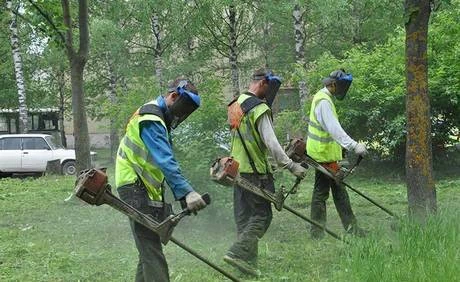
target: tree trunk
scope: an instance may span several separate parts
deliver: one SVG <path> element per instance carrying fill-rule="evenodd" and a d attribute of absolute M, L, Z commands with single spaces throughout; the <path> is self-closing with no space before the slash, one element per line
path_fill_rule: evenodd
<path fill-rule="evenodd" d="M 65 110 L 65 76 L 63 71 L 59 70 L 58 79 L 59 102 L 59 124 L 61 140 L 61 144 L 66 148 L 67 148 L 67 142 L 65 130 L 64 126 Z"/>
<path fill-rule="evenodd" d="M 189 35 L 187 42 L 186 51 L 187 49 L 187 56 L 192 59 L 195 52 L 195 49 L 198 47 L 197 38 L 192 35 Z M 187 68 L 187 70 L 185 74 L 185 76 L 193 81 L 196 81 L 197 73 L 193 70 L 189 68 Z"/>
<path fill-rule="evenodd" d="M 87 60 L 89 48 L 88 12 L 87 0 L 79 0 L 79 10 L 78 14 L 79 22 L 79 47 L 78 52 L 75 52 L 73 42 L 72 22 L 68 0 L 61 0 L 63 11 L 64 24 L 67 29 L 66 32 L 65 42 L 67 54 L 70 63 L 71 71 L 72 105 L 73 124 L 75 141 L 76 163 L 77 172 L 91 167 L 89 139 L 87 120 L 85 106 L 83 83 L 83 72 Z"/>
<path fill-rule="evenodd" d="M 269 45 L 270 31 L 271 26 L 270 23 L 266 22 L 263 25 L 263 48 L 262 52 L 264 59 L 264 67 L 267 69 L 269 69 L 269 62 L 268 58 L 269 54 L 269 50 L 271 49 Z"/>
<path fill-rule="evenodd" d="M 160 94 L 162 93 L 163 89 L 162 66 L 162 59 L 161 32 L 158 15 L 154 12 L 151 18 L 151 27 L 153 38 L 153 45 L 155 56 L 155 75 L 157 79 L 159 84 Z"/>
<path fill-rule="evenodd" d="M 406 161 L 406 175 L 409 211 L 410 215 L 418 219 L 424 219 L 428 213 L 436 212 L 436 193 L 432 171 L 431 129 L 430 116 L 430 103 L 428 93 L 427 52 L 428 24 L 430 13 L 430 1 L 414 0 L 406 0 L 405 5 L 405 12 L 407 20 L 405 24 L 406 34 L 406 83 L 407 91 L 406 104 L 407 126 Z"/>
<path fill-rule="evenodd" d="M 115 116 L 110 114 L 110 154 L 112 162 L 115 162 L 119 143 L 118 128 L 115 122 Z M 112 105 L 116 105 L 118 101 L 117 96 L 117 77 L 114 71 L 113 66 L 108 55 L 107 56 L 108 67 L 109 73 L 109 100 Z"/>
<path fill-rule="evenodd" d="M 85 107 L 83 84 L 83 75 L 84 63 L 74 59 L 73 61 L 78 61 L 76 62 L 71 62 L 71 75 L 72 97 L 72 103 L 73 125 L 75 141 L 76 162 L 77 172 L 91 167 L 90 156 L 90 146 L 87 119 Z"/>
<path fill-rule="evenodd" d="M 25 83 L 23 73 L 23 69 L 21 56 L 19 44 L 19 40 L 17 28 L 17 24 L 16 15 L 13 13 L 12 2 L 13 1 L 9 0 L 5 3 L 7 4 L 7 8 L 10 12 L 11 20 L 9 25 L 10 33 L 10 39 L 11 43 L 15 74 L 17 87 L 18 91 L 19 111 L 19 133 L 27 133 L 28 129 L 28 114 L 26 102 L 26 98 Z"/>
<path fill-rule="evenodd" d="M 229 43 L 230 47 L 229 58 L 229 62 L 231 70 L 232 94 L 234 98 L 240 94 L 239 85 L 239 81 L 238 58 L 237 46 L 236 15 L 236 11 L 234 5 L 229 5 L 229 38 L 230 42 Z"/>
<path fill-rule="evenodd" d="M 303 19 L 304 13 L 302 12 L 299 4 L 296 4 L 293 9 L 294 27 L 295 50 L 296 62 L 298 66 L 304 69 L 306 68 L 304 47 L 305 39 L 305 33 Z M 306 101 L 308 95 L 308 91 L 306 83 L 305 78 L 301 78 L 298 85 L 299 89 L 300 109 L 303 118 L 305 115 L 305 111 L 304 113 L 303 107 Z"/>

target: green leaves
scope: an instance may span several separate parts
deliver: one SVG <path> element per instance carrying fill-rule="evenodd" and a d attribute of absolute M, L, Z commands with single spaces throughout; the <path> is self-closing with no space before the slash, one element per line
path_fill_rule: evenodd
<path fill-rule="evenodd" d="M 405 144 L 405 79 L 404 32 L 402 28 L 398 28 L 394 34 L 385 43 L 378 45 L 370 50 L 366 47 L 359 46 L 349 50 L 344 59 L 339 59 L 329 53 L 325 53 L 310 66 L 307 76 L 309 84 L 313 92 L 322 87 L 319 81 L 331 71 L 342 67 L 353 74 L 354 80 L 345 100 L 336 103 L 342 126 L 355 140 L 365 140 L 380 158 L 402 158 Z M 457 62 L 460 48 L 460 43 L 456 39 L 460 33 L 460 28 L 454 21 L 460 17 L 459 5 L 452 5 L 435 14 L 429 32 L 429 91 L 431 99 L 433 146 L 442 148 L 453 141 L 447 137 L 453 133 L 460 122 L 460 108 L 458 104 L 460 100 L 460 78 L 454 73 L 460 73 L 460 68 Z"/>

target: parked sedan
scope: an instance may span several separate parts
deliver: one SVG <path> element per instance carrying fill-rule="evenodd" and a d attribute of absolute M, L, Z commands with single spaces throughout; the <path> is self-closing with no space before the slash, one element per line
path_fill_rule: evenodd
<path fill-rule="evenodd" d="M 62 173 L 68 175 L 74 175 L 76 172 L 75 159 L 75 151 L 72 149 L 65 149 L 55 141 L 53 136 L 44 134 L 11 134 L 7 135 L 0 135 L 0 175 L 10 175 L 13 173 L 29 173 L 46 172 L 47 161 L 60 159 Z M 91 152 L 91 156 L 92 160 L 96 156 L 96 152 Z"/>

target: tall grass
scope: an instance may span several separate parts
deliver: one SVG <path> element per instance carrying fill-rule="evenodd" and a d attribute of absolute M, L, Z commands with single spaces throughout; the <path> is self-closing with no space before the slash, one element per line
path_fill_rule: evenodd
<path fill-rule="evenodd" d="M 365 240 L 355 240 L 350 248 L 344 253 L 340 268 L 336 273 L 337 280 L 342 281 L 447 281 L 460 281 L 460 224 L 458 220 L 460 212 L 452 208 L 431 217 L 423 224 L 407 220 L 400 221 L 398 229 L 394 234 L 375 233 L 372 237 Z"/>

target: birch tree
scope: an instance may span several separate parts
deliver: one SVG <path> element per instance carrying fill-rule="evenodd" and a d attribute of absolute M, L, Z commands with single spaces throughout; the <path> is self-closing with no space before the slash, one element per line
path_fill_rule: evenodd
<path fill-rule="evenodd" d="M 14 65 L 14 70 L 15 74 L 18 97 L 19 121 L 19 133 L 27 133 L 28 129 L 28 112 L 26 102 L 26 92 L 25 81 L 23 73 L 23 68 L 19 40 L 17 25 L 17 18 L 16 13 L 13 13 L 12 0 L 6 0 L 7 8 L 10 12 L 10 16 L 11 18 L 9 26 L 10 34 L 10 38 L 12 54 Z"/>
<path fill-rule="evenodd" d="M 294 28 L 295 50 L 295 54 L 297 67 L 304 69 L 306 68 L 305 55 L 305 32 L 304 17 L 305 13 L 297 2 L 294 6 L 292 15 L 294 20 Z M 306 82 L 306 78 L 301 78 L 298 84 L 299 90 L 300 108 L 302 115 L 306 115 L 303 110 L 303 106 L 305 103 L 308 93 Z"/>
<path fill-rule="evenodd" d="M 163 63 L 162 56 L 163 51 L 162 46 L 162 35 L 161 30 L 158 13 L 155 11 L 152 12 L 151 21 L 151 27 L 153 42 L 152 41 L 153 46 L 155 67 L 155 74 L 159 84 L 161 90 L 163 88 L 163 84 L 162 67 Z"/>
<path fill-rule="evenodd" d="M 240 3 L 232 0 L 229 4 L 225 3 L 220 3 L 213 1 L 196 1 L 200 19 L 203 27 L 204 32 L 201 35 L 201 40 L 208 46 L 212 47 L 218 53 L 228 60 L 230 70 L 231 90 L 232 96 L 236 97 L 240 94 L 239 57 L 250 40 L 254 27 L 254 16 L 252 12 L 252 6 L 245 3 Z"/>
<path fill-rule="evenodd" d="M 236 10 L 234 5 L 232 3 L 226 11 L 228 19 L 229 36 L 229 40 L 228 44 L 230 48 L 229 49 L 229 58 L 228 56 L 231 72 L 232 91 L 233 97 L 238 97 L 240 90 L 239 79 L 238 60 L 238 56 L 237 27 Z"/>
<path fill-rule="evenodd" d="M 154 2 L 138 0 L 129 4 L 133 7 L 132 15 L 127 24 L 132 31 L 131 38 L 127 39 L 129 44 L 130 53 L 136 57 L 135 60 L 145 60 L 140 65 L 150 71 L 158 84 L 159 94 L 163 93 L 168 79 L 171 79 L 170 74 L 171 70 L 177 62 L 182 61 L 185 54 L 179 51 L 177 47 L 181 44 L 186 45 L 189 36 L 186 32 L 188 19 L 186 14 L 187 4 L 174 1 L 159 0 Z M 164 62 L 168 62 L 167 66 Z"/>
<path fill-rule="evenodd" d="M 109 90 L 108 94 L 109 100 L 112 105 L 117 105 L 118 103 L 117 92 L 117 88 L 118 78 L 115 72 L 113 64 L 109 58 L 107 58 L 108 63 L 109 83 Z M 118 128 L 117 128 L 114 115 L 110 115 L 110 150 L 112 161 L 115 161 L 116 157 L 116 153 L 118 148 L 119 142 Z"/>

